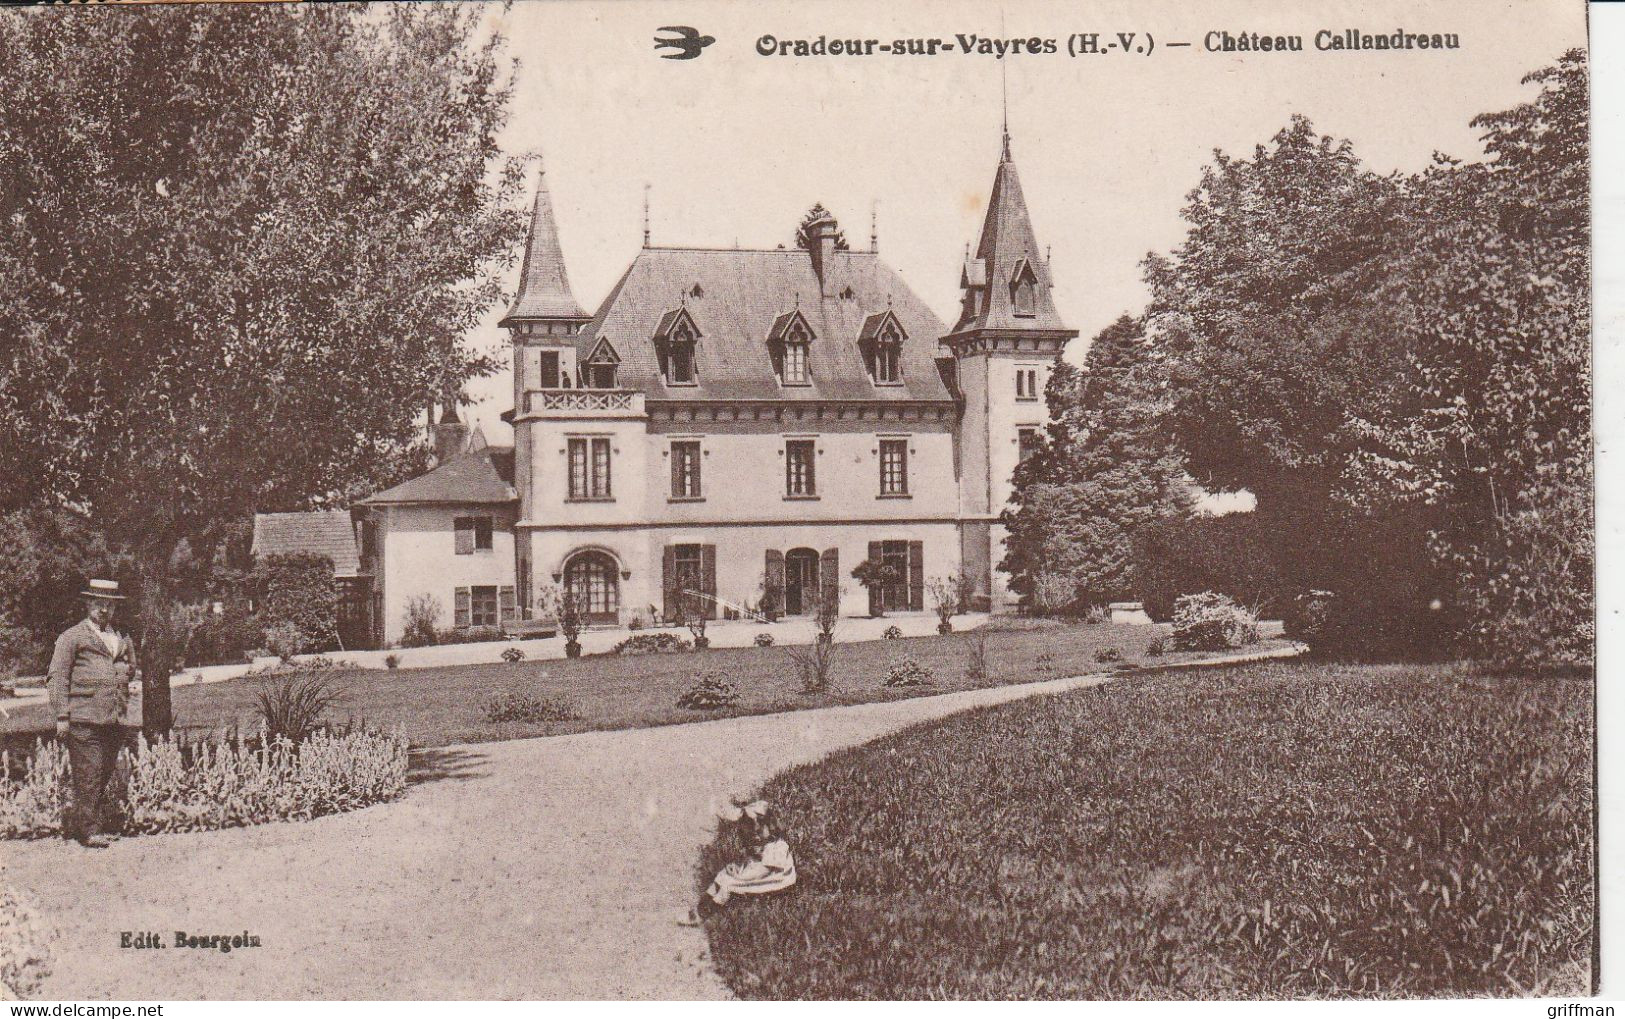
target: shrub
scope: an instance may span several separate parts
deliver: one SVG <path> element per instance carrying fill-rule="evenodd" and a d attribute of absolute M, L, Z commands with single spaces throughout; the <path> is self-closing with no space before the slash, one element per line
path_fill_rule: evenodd
<path fill-rule="evenodd" d="M 1083 612 L 1083 621 L 1090 625 L 1102 625 L 1108 622 L 1109 616 L 1108 610 L 1105 606 L 1097 605 L 1091 605 Z"/>
<path fill-rule="evenodd" d="M 985 681 L 989 675 L 988 635 L 979 628 L 967 634 L 963 639 L 963 646 L 966 658 L 965 678 L 974 681 Z"/>
<path fill-rule="evenodd" d="M 406 621 L 401 642 L 405 648 L 432 646 L 438 642 L 439 633 L 438 626 L 441 615 L 440 603 L 434 596 L 426 593 L 410 597 L 406 604 Z"/>
<path fill-rule="evenodd" d="M 541 698 L 518 692 L 507 692 L 491 696 L 485 703 L 485 718 L 491 722 L 519 722 L 540 723 L 579 720 L 582 716 L 571 704 L 552 698 Z"/>
<path fill-rule="evenodd" d="M 525 660 L 526 654 L 524 650 L 516 646 L 512 646 L 505 649 L 501 654 L 501 658 L 504 662 L 512 664 Z"/>
<path fill-rule="evenodd" d="M 723 678 L 721 673 L 713 671 L 700 674 L 696 683 L 678 699 L 677 707 L 693 710 L 713 710 L 733 706 L 739 702 L 740 696 L 734 686 Z"/>
<path fill-rule="evenodd" d="M 1182 596 L 1176 602 L 1171 642 L 1175 650 L 1203 651 L 1231 649 L 1258 642 L 1260 634 L 1256 620 L 1251 613 L 1237 605 L 1226 595 L 1209 591 L 1199 594 Z"/>
<path fill-rule="evenodd" d="M 760 647 L 767 647 L 772 646 L 775 642 L 775 638 L 769 633 L 762 632 L 756 634 L 753 640 L 755 646 Z"/>
<path fill-rule="evenodd" d="M 870 593 L 875 616 L 882 617 L 888 608 L 906 608 L 906 606 L 887 606 L 884 601 L 884 591 L 887 586 L 899 583 L 902 579 L 895 568 L 886 566 L 875 560 L 866 559 L 854 567 L 850 575 Z"/>
<path fill-rule="evenodd" d="M 644 629 L 645 625 L 645 621 L 641 614 L 634 614 L 627 622 L 627 630 L 635 632 Z"/>
<path fill-rule="evenodd" d="M 0 996 L 9 999 L 29 999 L 35 996 L 42 980 L 50 971 L 50 952 L 45 929 L 26 902 L 4 880 L 4 870 L 0 867 Z"/>
<path fill-rule="evenodd" d="M 690 649 L 691 644 L 674 633 L 664 632 L 635 633 L 615 645 L 611 650 L 612 654 L 628 656 L 682 652 Z"/>
<path fill-rule="evenodd" d="M 1097 663 L 1111 663 L 1120 662 L 1124 660 L 1122 652 L 1117 647 L 1105 647 L 1099 649 L 1095 652 L 1094 659 Z"/>
<path fill-rule="evenodd" d="M 295 654 L 332 648 L 338 644 L 337 629 L 338 592 L 331 559 L 326 556 L 307 553 L 267 556 L 260 561 L 256 569 L 256 582 L 263 595 L 260 613 L 268 634 L 267 642 L 275 653 L 282 654 L 269 636 L 271 630 L 286 625 L 297 633 Z"/>
<path fill-rule="evenodd" d="M 238 663 L 243 662 L 246 652 L 266 646 L 266 633 L 262 619 L 238 607 L 229 606 L 223 615 L 207 615 L 194 631 L 187 649 L 186 664 L 191 666 Z"/>
<path fill-rule="evenodd" d="M 883 683 L 885 687 L 912 687 L 930 685 L 934 680 L 934 675 L 931 670 L 923 666 L 912 657 L 904 657 L 889 663 Z"/>
<path fill-rule="evenodd" d="M 1148 643 L 1145 652 L 1146 657 L 1161 657 L 1165 652 L 1166 640 L 1165 636 L 1161 634 L 1156 634 Z"/>
<path fill-rule="evenodd" d="M 1032 591 L 1025 601 L 1025 607 L 1029 614 L 1041 616 L 1066 616 L 1076 614 L 1078 594 L 1076 582 L 1065 574 L 1050 572 L 1041 572 L 1032 579 Z"/>
<path fill-rule="evenodd" d="M 931 601 L 932 607 L 938 618 L 938 634 L 945 634 L 952 631 L 951 617 L 966 610 L 968 599 L 967 590 L 969 586 L 963 573 L 933 578 L 927 585 L 926 589 Z"/>
<path fill-rule="evenodd" d="M 265 645 L 272 655 L 286 661 L 303 652 L 307 643 L 305 635 L 293 623 L 281 622 L 267 627 L 265 631 Z"/>
<path fill-rule="evenodd" d="M 800 692 L 804 694 L 821 694 L 828 690 L 834 661 L 836 656 L 836 645 L 833 639 L 819 638 L 812 645 L 787 649 L 798 675 Z"/>
<path fill-rule="evenodd" d="M 505 636 L 500 627 L 483 625 L 449 629 L 437 633 L 436 643 L 443 645 L 451 645 L 477 643 L 485 643 L 501 641 Z"/>
<path fill-rule="evenodd" d="M 314 671 L 293 671 L 274 679 L 262 680 L 256 693 L 256 705 L 265 731 L 269 740 L 285 739 L 295 744 L 302 743 L 321 728 L 321 717 L 336 698 L 336 693 L 325 677 Z"/>
<path fill-rule="evenodd" d="M 149 743 L 143 736 L 131 761 L 122 801 L 126 832 L 143 833 L 210 830 L 284 820 L 303 820 L 398 798 L 406 788 L 408 741 L 403 733 L 384 733 L 357 727 L 342 731 L 317 731 L 300 745 L 284 739 L 219 739 L 185 745 L 170 735 Z M 0 779 L 0 838 L 35 837 L 59 832 L 62 799 L 66 794 L 66 753 L 57 743 L 38 744 L 22 780 Z"/>
<path fill-rule="evenodd" d="M 883 639 L 890 640 L 902 639 L 904 635 L 901 629 L 895 625 L 891 625 L 886 628 L 882 634 Z"/>
<path fill-rule="evenodd" d="M 1054 671 L 1054 657 L 1052 653 L 1044 652 L 1036 656 L 1035 663 L 1035 667 L 1036 671 L 1046 673 Z"/>
<path fill-rule="evenodd" d="M 386 668 L 392 670 L 398 668 L 401 663 L 401 656 L 397 654 L 392 653 L 385 656 L 384 661 Z"/>

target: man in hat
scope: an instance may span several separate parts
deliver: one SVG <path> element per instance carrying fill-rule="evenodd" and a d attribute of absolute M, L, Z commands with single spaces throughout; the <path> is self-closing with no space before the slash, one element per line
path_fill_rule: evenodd
<path fill-rule="evenodd" d="M 116 581 L 92 579 L 83 593 L 86 605 L 86 618 L 61 634 L 56 642 L 48 676 L 49 698 L 55 713 L 57 736 L 67 747 L 72 784 L 71 800 L 63 819 L 62 834 L 90 848 L 105 848 L 111 840 L 107 815 L 107 791 L 124 735 L 120 725 L 130 685 L 138 679 L 130 640 L 112 627 L 113 610 L 123 598 Z"/>

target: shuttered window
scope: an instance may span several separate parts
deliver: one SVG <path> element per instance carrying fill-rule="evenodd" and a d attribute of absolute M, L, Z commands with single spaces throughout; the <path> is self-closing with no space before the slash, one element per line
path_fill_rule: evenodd
<path fill-rule="evenodd" d="M 455 547 L 456 554 L 461 555 L 472 554 L 477 551 L 491 551 L 493 547 L 493 523 L 491 517 L 456 517 L 454 521 Z"/>
<path fill-rule="evenodd" d="M 453 625 L 457 628 L 465 628 L 470 625 L 471 603 L 470 587 L 457 587 L 454 592 L 454 616 Z"/>
<path fill-rule="evenodd" d="M 497 586 L 475 586 L 468 589 L 471 596 L 470 626 L 497 626 L 500 621 L 499 595 Z M 507 590 L 511 600 L 511 589 Z"/>

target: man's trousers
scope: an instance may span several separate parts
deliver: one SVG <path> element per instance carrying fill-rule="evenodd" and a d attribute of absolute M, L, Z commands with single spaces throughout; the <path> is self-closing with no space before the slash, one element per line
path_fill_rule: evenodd
<path fill-rule="evenodd" d="M 117 724 L 101 725 L 71 722 L 66 739 L 71 781 L 71 800 L 64 814 L 62 834 L 64 838 L 83 839 L 98 833 L 113 833 L 109 792 L 119 751 L 127 742 L 124 730 Z"/>

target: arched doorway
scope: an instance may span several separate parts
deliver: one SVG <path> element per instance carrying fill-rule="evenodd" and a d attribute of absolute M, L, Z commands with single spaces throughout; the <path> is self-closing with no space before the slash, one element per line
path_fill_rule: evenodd
<path fill-rule="evenodd" d="M 809 548 L 796 548 L 785 554 L 785 610 L 788 615 L 812 614 L 817 610 L 819 593 L 819 553 Z"/>
<path fill-rule="evenodd" d="M 599 551 L 589 550 L 577 553 L 568 560 L 563 571 L 563 584 L 566 595 L 583 598 L 587 622 L 591 624 L 612 624 L 618 621 L 619 597 L 619 581 L 617 565 L 609 555 Z"/>

